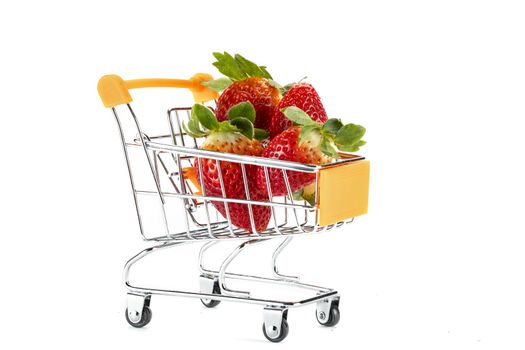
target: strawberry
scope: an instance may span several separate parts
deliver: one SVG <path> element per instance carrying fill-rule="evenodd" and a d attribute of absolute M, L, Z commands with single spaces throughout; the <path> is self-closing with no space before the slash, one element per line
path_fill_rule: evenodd
<path fill-rule="evenodd" d="M 324 123 L 320 123 L 313 120 L 303 111 L 297 107 L 291 106 L 281 110 L 286 117 L 296 124 L 273 138 L 263 153 L 263 157 L 271 158 L 302 163 L 319 165 L 331 162 L 339 157 L 338 151 L 354 152 L 366 143 L 361 139 L 366 130 L 361 125 L 351 124 L 343 125 L 340 119 L 331 118 Z M 296 192 L 315 181 L 315 174 L 292 171 L 286 171 L 291 192 Z M 273 168 L 268 168 L 268 173 L 272 195 L 277 196 L 288 195 L 287 187 L 281 169 Z M 259 187 L 267 189 L 264 168 L 260 167 L 257 170 L 257 183 Z"/>
<path fill-rule="evenodd" d="M 232 56 L 225 52 L 222 54 L 217 52 L 212 55 L 218 60 L 212 64 L 227 77 L 205 82 L 201 84 L 218 91 L 224 90 L 217 101 L 216 116 L 219 121 L 223 121 L 228 119 L 228 111 L 236 104 L 246 101 L 251 103 L 254 107 L 256 112 L 255 127 L 268 130 L 272 115 L 280 100 L 281 94 L 277 84 L 273 81 L 271 76 L 266 70 L 264 66 L 259 66 L 238 54 Z"/>
<path fill-rule="evenodd" d="M 253 139 L 256 133 L 252 123 L 255 118 L 255 111 L 252 105 L 246 101 L 231 108 L 229 114 L 230 120 L 219 122 L 211 110 L 200 104 L 195 104 L 192 109 L 191 117 L 187 125 L 183 125 L 184 130 L 192 137 L 207 137 L 201 147 L 207 150 L 253 156 L 262 156 L 263 148 L 259 140 Z M 239 163 L 220 161 L 220 172 L 223 181 L 224 193 L 219 176 L 219 167 L 216 160 L 212 159 L 202 158 L 199 166 L 198 158 L 195 160 L 194 167 L 198 183 L 200 183 L 202 170 L 202 181 L 204 185 L 204 193 L 208 196 L 241 199 L 247 199 L 243 177 L 242 168 Z M 245 230 L 252 231 L 248 204 L 231 203 L 227 204 L 232 224 Z M 251 165 L 245 165 L 246 176 L 248 183 L 248 189 L 251 200 L 267 201 L 267 195 L 256 186 L 256 167 Z M 260 231 L 265 230 L 270 219 L 271 209 L 267 206 L 252 205 L 255 230 Z M 211 201 L 215 208 L 227 219 L 227 214 L 225 202 Z"/>
<path fill-rule="evenodd" d="M 277 108 L 273 112 L 269 129 L 271 138 L 273 138 L 283 131 L 294 125 L 292 121 L 285 117 L 281 110 L 286 107 L 295 106 L 302 110 L 311 117 L 314 121 L 322 123 L 326 122 L 328 118 L 325 110 L 319 96 L 313 86 L 307 83 L 296 83 L 285 93 Z"/>

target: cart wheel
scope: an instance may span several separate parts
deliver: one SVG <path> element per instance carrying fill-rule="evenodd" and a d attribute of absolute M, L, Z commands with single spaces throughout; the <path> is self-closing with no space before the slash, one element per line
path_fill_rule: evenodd
<path fill-rule="evenodd" d="M 286 338 L 289 332 L 289 327 L 286 319 L 284 317 L 282 320 L 280 334 L 277 336 L 268 335 L 266 331 L 266 326 L 264 322 L 263 325 L 263 331 L 264 335 L 269 341 L 274 342 L 280 342 Z"/>
<path fill-rule="evenodd" d="M 128 313 L 128 309 L 126 308 L 125 316 L 128 323 L 132 326 L 137 328 L 141 328 L 145 326 L 151 321 L 152 315 L 151 309 L 147 306 L 144 306 L 142 313 L 141 320 L 136 323 L 132 322 L 129 318 Z"/>
<path fill-rule="evenodd" d="M 316 317 L 318 322 L 322 325 L 328 327 L 332 327 L 339 323 L 340 317 L 340 312 L 337 305 L 333 304 L 331 308 L 330 307 L 329 315 L 325 315 L 323 312 L 319 313 L 316 310 Z"/>
<path fill-rule="evenodd" d="M 212 308 L 216 306 L 221 302 L 220 300 L 206 299 L 200 299 L 200 300 L 204 306 L 205 306 L 208 308 Z M 212 294 L 221 294 L 220 289 L 218 282 L 219 281 L 215 281 L 214 284 Z"/>

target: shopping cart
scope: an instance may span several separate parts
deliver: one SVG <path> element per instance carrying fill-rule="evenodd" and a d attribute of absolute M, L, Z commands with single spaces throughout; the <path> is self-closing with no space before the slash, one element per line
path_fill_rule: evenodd
<path fill-rule="evenodd" d="M 256 157 L 217 152 L 199 149 L 199 141 L 183 133 L 182 122 L 189 117 L 191 108 L 170 108 L 167 113 L 166 134 L 150 135 L 144 132 L 132 107 L 129 89 L 151 87 L 169 87 L 186 88 L 191 91 L 196 102 L 214 102 L 218 95 L 201 85 L 200 81 L 212 79 L 208 74 L 198 74 L 188 80 L 170 79 L 145 79 L 125 81 L 116 75 L 108 75 L 101 78 L 98 84 L 99 94 L 105 106 L 111 109 L 117 122 L 132 189 L 142 239 L 155 244 L 132 257 L 125 265 L 123 275 L 127 293 L 127 307 L 125 316 L 130 325 L 141 328 L 151 321 L 150 301 L 152 295 L 178 296 L 199 298 L 206 307 L 214 307 L 222 301 L 236 301 L 263 305 L 263 333 L 271 342 L 279 342 L 288 335 L 287 313 L 290 308 L 316 303 L 316 316 L 319 323 L 328 327 L 336 325 L 340 319 L 339 306 L 340 296 L 336 290 L 300 282 L 298 277 L 281 274 L 276 265 L 279 255 L 294 237 L 328 232 L 353 221 L 353 217 L 367 213 L 369 162 L 360 156 L 345 154 L 336 162 L 320 166 Z M 132 285 L 129 280 L 130 268 L 145 256 L 157 251 L 191 242 L 202 242 L 199 254 L 199 291 L 157 289 Z M 240 164 L 246 193 L 246 199 L 226 198 L 222 174 L 218 171 L 223 197 L 207 196 L 204 186 L 189 175 L 195 164 L 201 169 L 203 158 L 215 160 L 219 170 L 222 162 L 232 162 Z M 272 239 L 282 239 L 271 258 L 272 277 L 266 277 L 230 272 L 227 267 L 246 248 Z M 228 286 L 232 280 L 254 281 L 310 291 L 308 298 L 297 300 L 275 300 L 271 298 L 254 297 L 249 291 L 236 290 Z M 294 199 L 287 177 L 291 171 L 315 174 L 315 200 L 313 205 L 305 201 Z M 265 201 L 250 200 L 245 168 L 249 165 L 264 168 L 269 198 Z M 240 243 L 226 257 L 217 269 L 206 268 L 203 264 L 204 255 L 213 245 L 235 239 Z M 248 205 L 252 231 L 240 229 L 232 225 L 228 206 L 231 202 Z M 288 191 L 287 196 L 272 197 L 268 174 L 268 168 L 281 169 Z M 272 217 L 268 229 L 258 232 L 254 224 L 252 205 L 270 206 Z M 146 171 L 150 186 L 138 184 L 137 171 Z M 226 212 L 225 218 L 218 214 L 211 202 L 223 202 Z M 160 223 L 153 234 L 147 220 Z M 127 127 L 119 117 L 122 113 L 129 114 Z M 152 216 L 143 214 L 147 207 L 157 214 Z M 143 166 L 139 169 L 132 163 L 140 161 Z"/>

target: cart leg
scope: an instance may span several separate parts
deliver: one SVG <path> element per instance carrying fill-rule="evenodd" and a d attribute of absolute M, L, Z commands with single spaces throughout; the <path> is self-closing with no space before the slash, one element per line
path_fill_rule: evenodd
<path fill-rule="evenodd" d="M 221 294 L 247 298 L 250 296 L 250 292 L 246 291 L 241 291 L 230 289 L 226 286 L 225 282 L 226 274 L 226 270 L 229 265 L 239 254 L 243 250 L 248 246 L 264 241 L 259 239 L 252 239 L 244 242 L 237 246 L 226 258 L 222 263 L 219 271 L 218 278 L 220 290 Z"/>
<path fill-rule="evenodd" d="M 143 294 L 127 293 L 127 299 L 126 318 L 129 324 L 135 327 L 139 328 L 144 326 L 150 322 L 151 318 L 151 311 L 149 307 L 150 303 L 151 297 L 150 295 Z"/>
<path fill-rule="evenodd" d="M 299 281 L 299 277 L 295 276 L 280 274 L 277 265 L 277 259 L 279 255 L 280 255 L 282 251 L 291 241 L 293 237 L 287 237 L 287 238 L 283 240 L 281 244 L 277 247 L 272 256 L 272 271 L 274 276 L 282 280 L 289 281 Z"/>
<path fill-rule="evenodd" d="M 323 299 L 317 302 L 316 313 L 316 317 L 319 323 L 324 326 L 330 327 L 334 326 L 339 322 L 340 316 L 339 307 L 339 303 L 340 297 L 338 296 L 336 297 Z"/>
<path fill-rule="evenodd" d="M 199 278 L 200 288 L 200 292 L 204 294 L 220 294 L 220 289 L 219 282 L 217 277 L 210 276 L 203 274 Z M 200 299 L 204 306 L 211 308 L 217 306 L 220 302 L 220 300 L 206 299 Z"/>
<path fill-rule="evenodd" d="M 283 340 L 288 334 L 289 329 L 288 325 L 287 320 L 288 309 L 282 307 L 266 306 L 263 311 L 263 333 L 266 338 L 272 342 L 279 342 Z"/>

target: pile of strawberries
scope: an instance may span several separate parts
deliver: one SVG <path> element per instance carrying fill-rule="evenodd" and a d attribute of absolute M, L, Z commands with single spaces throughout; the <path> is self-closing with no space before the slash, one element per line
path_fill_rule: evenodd
<path fill-rule="evenodd" d="M 366 128 L 355 124 L 343 124 L 340 119 L 333 118 L 329 119 L 318 94 L 311 84 L 300 82 L 282 87 L 275 82 L 264 66 L 259 66 L 238 54 L 233 56 L 225 52 L 213 54 L 217 60 L 213 64 L 225 77 L 201 83 L 209 88 L 221 92 L 215 112 L 201 104 L 194 104 L 189 122 L 184 125 L 185 132 L 193 137 L 207 137 L 201 147 L 207 150 L 270 158 L 309 164 L 325 164 L 331 162 L 339 157 L 338 151 L 355 152 L 366 142 L 362 140 Z M 315 181 L 315 174 L 287 171 L 287 182 L 281 169 L 267 167 L 267 175 L 263 167 L 208 159 L 195 160 L 194 169 L 199 184 L 201 176 L 204 184 L 203 192 L 208 196 L 268 201 L 270 186 L 271 197 L 306 194 L 305 189 Z M 261 205 L 249 205 L 239 203 L 212 201 L 215 208 L 236 227 L 251 231 L 265 231 L 271 218 L 271 207 Z M 271 185 L 267 186 L 266 175 Z M 219 171 L 222 176 L 222 185 L 219 175 Z"/>

